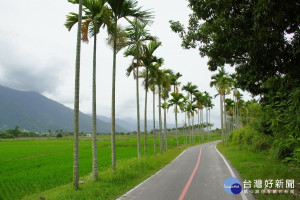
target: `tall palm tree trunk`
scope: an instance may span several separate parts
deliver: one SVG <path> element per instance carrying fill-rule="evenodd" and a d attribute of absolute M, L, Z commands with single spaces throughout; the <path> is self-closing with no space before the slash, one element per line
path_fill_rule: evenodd
<path fill-rule="evenodd" d="M 175 105 L 175 122 L 176 130 L 176 134 L 177 148 L 179 147 L 178 132 L 177 116 L 177 105 Z M 176 87 L 174 84 L 174 93 L 176 93 Z"/>
<path fill-rule="evenodd" d="M 94 44 L 93 63 L 93 87 L 92 92 L 93 96 L 92 103 L 92 139 L 93 165 L 93 170 L 92 168 L 93 174 L 93 181 L 96 181 L 98 178 L 98 173 L 97 154 L 97 141 L 96 137 L 97 133 L 96 114 L 96 58 L 97 40 L 97 36 L 98 35 L 94 34 Z"/>
<path fill-rule="evenodd" d="M 188 116 L 188 120 L 189 134 L 189 142 L 191 145 L 191 133 L 192 135 L 191 128 L 191 122 L 190 118 L 192 117 Z"/>
<path fill-rule="evenodd" d="M 163 151 L 163 146 L 162 131 L 162 123 L 161 108 L 161 88 L 159 85 L 159 92 L 158 90 L 159 100 L 159 133 L 160 149 L 160 153 L 164 152 Z"/>
<path fill-rule="evenodd" d="M 177 104 L 175 107 L 175 122 L 176 130 L 176 134 L 177 148 L 179 147 L 178 133 L 178 129 L 177 116 Z"/>
<path fill-rule="evenodd" d="M 140 133 L 140 118 L 139 101 L 139 70 L 137 65 L 136 74 L 136 91 L 137 107 L 137 142 L 138 156 L 140 159 L 141 155 L 141 150 Z M 137 59 L 137 63 L 138 65 L 138 61 Z"/>
<path fill-rule="evenodd" d="M 183 131 L 184 135 L 184 144 L 188 143 L 187 142 L 187 134 L 186 136 L 187 128 L 187 124 L 186 120 L 187 116 L 187 111 L 185 111 L 185 127 Z"/>
<path fill-rule="evenodd" d="M 210 119 L 210 113 L 211 109 L 209 107 L 209 137 L 211 140 L 211 119 L 210 121 L 211 117 Z"/>
<path fill-rule="evenodd" d="M 223 111 L 225 123 L 225 128 L 224 126 L 225 130 L 224 129 L 225 132 L 226 146 L 228 146 L 228 134 L 227 121 L 225 109 L 225 93 L 223 96 L 222 102 L 223 100 Z"/>
<path fill-rule="evenodd" d="M 204 136 L 203 123 L 204 125 L 203 120 L 204 122 L 203 117 L 203 107 L 201 110 L 201 114 L 200 119 L 201 125 L 202 139 L 204 142 Z"/>
<path fill-rule="evenodd" d="M 156 137 L 155 122 L 155 88 L 154 86 L 153 93 L 153 136 L 154 152 L 155 157 L 157 153 L 156 144 Z"/>
<path fill-rule="evenodd" d="M 165 151 L 168 151 L 168 147 L 167 134 L 167 130 L 166 115 L 166 108 L 164 108 L 164 132 L 165 146 Z M 164 99 L 164 103 L 166 103 L 166 99 Z"/>
<path fill-rule="evenodd" d="M 198 114 L 197 112 L 198 116 L 198 121 L 197 125 L 198 123 L 197 129 L 199 137 L 199 143 L 201 139 L 201 137 L 200 133 L 201 135 L 200 130 L 200 109 L 198 109 Z"/>
<path fill-rule="evenodd" d="M 78 143 L 79 123 L 79 95 L 80 75 L 80 62 L 81 42 L 81 34 L 82 14 L 82 6 L 83 0 L 79 0 L 79 9 L 78 24 L 77 37 L 76 54 L 75 75 L 75 85 L 74 106 L 74 144 L 73 165 L 73 186 L 76 191 L 79 187 L 79 152 Z"/>
<path fill-rule="evenodd" d="M 194 115 L 192 115 L 192 139 L 193 143 L 195 143 L 195 139 L 194 130 Z"/>
<path fill-rule="evenodd" d="M 144 148 L 145 154 L 147 157 L 148 151 L 148 145 L 147 130 L 147 105 L 148 89 L 148 70 L 147 68 L 146 83 L 145 99 L 145 103 L 144 118 L 144 141 L 145 139 L 144 144 Z"/>
<path fill-rule="evenodd" d="M 222 141 L 223 146 L 224 144 L 224 134 L 223 119 L 223 105 L 222 96 L 220 93 L 220 108 L 221 122 L 221 127 Z"/>
<path fill-rule="evenodd" d="M 237 127 L 237 111 L 236 113 L 237 109 L 237 99 L 234 95 L 234 99 L 233 97 L 235 103 L 234 106 L 234 113 L 233 118 L 234 116 L 233 120 L 234 119 L 233 123 L 234 125 L 234 129 L 238 128 Z M 235 89 L 234 94 L 236 91 Z"/>
<path fill-rule="evenodd" d="M 191 139 L 192 141 L 190 142 L 194 143 L 194 130 L 193 125 L 194 117 L 191 113 Z M 191 105 L 193 103 L 192 98 L 193 98 L 193 94 L 191 92 Z"/>
<path fill-rule="evenodd" d="M 113 52 L 113 60 L 112 79 L 112 102 L 111 113 L 112 117 L 111 122 L 111 144 L 112 162 L 112 168 L 114 172 L 116 169 L 116 156 L 115 137 L 115 91 L 116 73 L 116 57 L 117 51 L 116 36 L 114 37 Z M 115 23 L 115 30 L 117 30 L 117 18 L 114 19 Z"/>
<path fill-rule="evenodd" d="M 209 135 L 208 128 L 209 130 L 208 125 L 208 109 L 206 106 L 206 124 L 207 128 L 206 126 L 207 135 L 207 139 L 209 139 Z"/>

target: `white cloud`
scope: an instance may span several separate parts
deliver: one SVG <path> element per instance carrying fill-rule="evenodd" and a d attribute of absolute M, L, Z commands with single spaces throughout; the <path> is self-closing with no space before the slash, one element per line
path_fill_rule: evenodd
<path fill-rule="evenodd" d="M 37 91 L 73 109 L 74 87 L 75 50 L 76 44 L 76 25 L 70 32 L 64 27 L 65 17 L 69 12 L 77 12 L 78 7 L 65 1 L 39 0 L 24 1 L 18 0 L 12 1 L 0 1 L 0 7 L 4 9 L 0 13 L 0 37 L 0 84 L 19 89 Z M 187 25 L 190 10 L 187 6 L 187 1 L 180 1 L 138 0 L 139 4 L 145 9 L 152 9 L 155 13 L 155 20 L 150 29 L 152 34 L 159 37 L 163 44 L 157 51 L 156 55 L 165 58 L 165 67 L 184 74 L 180 81 L 183 85 L 190 81 L 197 85 L 201 91 L 207 90 L 212 95 L 216 94 L 216 90 L 209 87 L 211 73 L 206 66 L 207 59 L 199 56 L 198 49 L 182 50 L 179 36 L 172 32 L 169 26 L 169 20 L 179 20 Z M 106 33 L 102 30 L 99 36 L 97 54 L 97 111 L 99 115 L 110 116 L 111 104 L 112 50 L 105 44 Z M 127 77 L 125 71 L 132 58 L 124 58 L 121 51 L 117 58 L 116 106 L 116 117 L 129 117 L 136 118 L 136 99 L 135 82 L 132 77 Z M 93 43 L 92 38 L 89 44 L 82 44 L 81 60 L 80 95 L 80 110 L 87 113 L 91 113 L 92 89 L 92 55 Z M 219 112 L 219 103 L 218 98 L 213 101 L 215 107 L 212 111 L 212 119 L 218 120 Z M 141 119 L 144 115 L 144 91 L 141 85 L 140 95 Z M 152 94 L 149 92 L 148 113 L 148 118 L 152 120 Z M 174 114 L 171 108 L 168 113 L 168 123 L 174 123 Z M 180 125 L 184 119 L 184 114 L 178 114 L 178 121 Z M 213 122 L 218 126 L 219 122 Z"/>

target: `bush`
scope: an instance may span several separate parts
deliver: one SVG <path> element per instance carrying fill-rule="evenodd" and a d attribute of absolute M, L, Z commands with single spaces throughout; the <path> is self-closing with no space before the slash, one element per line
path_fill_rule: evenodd
<path fill-rule="evenodd" d="M 285 161 L 291 160 L 298 162 L 300 162 L 299 154 L 300 144 L 300 137 L 297 139 L 296 139 L 291 136 L 290 137 L 281 139 L 275 140 L 273 147 L 273 152 L 277 158 L 278 157 L 280 159 L 285 159 Z"/>
<path fill-rule="evenodd" d="M 242 128 L 237 130 L 236 130 L 230 133 L 229 138 L 229 142 L 231 142 L 233 144 L 241 144 L 242 142 L 244 129 Z"/>
<path fill-rule="evenodd" d="M 58 133 L 56 136 L 56 138 L 62 138 L 62 133 Z"/>
<path fill-rule="evenodd" d="M 253 141 L 253 139 L 256 135 L 260 134 L 258 132 L 254 130 L 249 127 L 245 127 L 244 129 L 244 133 L 243 137 L 242 144 L 247 145 L 252 145 Z"/>
<path fill-rule="evenodd" d="M 0 138 L 4 138 L 2 139 L 9 138 L 14 138 L 14 136 L 10 134 L 1 132 L 0 134 Z"/>
<path fill-rule="evenodd" d="M 249 148 L 252 151 L 262 151 L 271 148 L 272 144 L 272 137 L 258 132 L 249 127 L 246 127 L 239 129 L 232 132 L 229 137 L 229 141 L 233 144 L 238 144 L 245 147 Z"/>
<path fill-rule="evenodd" d="M 272 147 L 272 137 L 270 136 L 259 133 L 255 135 L 254 136 L 252 139 L 251 149 L 253 152 L 257 151 L 261 151 L 269 149 Z"/>

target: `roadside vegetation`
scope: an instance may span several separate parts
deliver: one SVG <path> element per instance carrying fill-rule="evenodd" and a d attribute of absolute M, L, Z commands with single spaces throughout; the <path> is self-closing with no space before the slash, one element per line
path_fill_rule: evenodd
<path fill-rule="evenodd" d="M 232 132 L 229 137 L 229 146 L 224 146 L 220 143 L 217 147 L 226 157 L 237 170 L 243 179 L 251 181 L 252 185 L 251 189 L 255 198 L 261 200 L 271 200 L 275 199 L 282 200 L 294 200 L 299 199 L 300 191 L 300 167 L 299 163 L 280 159 L 278 156 L 278 147 L 272 145 L 272 137 L 264 135 L 248 127 L 245 127 Z M 255 193 L 254 180 L 273 180 L 274 183 L 271 189 L 271 193 L 275 190 L 279 193 L 279 189 L 275 188 L 275 180 L 284 180 L 284 188 L 286 187 L 285 182 L 286 179 L 294 179 L 294 194 L 263 194 L 261 193 L 261 189 L 258 189 L 260 193 Z M 265 183 L 263 181 L 263 189 Z"/>
<path fill-rule="evenodd" d="M 272 124 L 266 132 L 266 123 L 269 113 L 265 112 L 262 105 L 255 101 L 247 102 L 247 107 L 241 111 L 241 126 L 236 128 L 232 127 L 233 123 L 229 121 L 231 127 L 230 130 L 235 129 L 230 133 L 227 141 L 228 145 L 219 144 L 218 148 L 239 172 L 241 177 L 246 180 L 249 180 L 253 183 L 251 189 L 255 198 L 264 200 L 279 199 L 298 199 L 300 194 L 300 138 L 295 138 L 292 136 L 294 132 L 287 132 L 292 134 L 276 134 L 272 133 Z M 278 193 L 279 189 L 275 187 L 275 180 L 281 180 L 286 181 L 288 179 L 294 179 L 294 184 L 293 188 L 287 191 L 293 190 L 293 194 L 272 194 L 274 189 Z M 254 180 L 259 180 L 273 180 L 274 183 L 272 187 L 266 189 L 271 191 L 271 194 L 262 194 L 261 189 L 255 194 Z M 262 189 L 266 188 L 264 181 L 262 184 Z M 285 181 L 282 188 L 286 188 Z"/>
<path fill-rule="evenodd" d="M 201 56 L 208 56 L 208 66 L 209 70 L 218 72 L 212 76 L 211 86 L 216 88 L 220 97 L 220 115 L 223 146 L 219 145 L 220 149 L 240 172 L 243 178 L 251 178 L 262 179 L 266 177 L 273 179 L 278 178 L 288 178 L 295 179 L 295 187 L 299 196 L 300 136 L 300 67 L 300 61 L 299 2 L 295 0 L 287 1 L 220 1 L 216 2 L 212 0 L 204 1 L 198 1 L 188 0 L 192 12 L 189 18 L 189 23 L 187 29 L 178 21 L 170 21 L 170 27 L 182 40 L 182 47 L 187 49 L 198 48 Z M 256 195 L 260 199 L 271 199 L 300 198 L 293 195 Z M 249 101 L 243 100 L 240 90 L 249 92 L 254 99 Z M 235 68 L 235 73 L 229 74 L 224 70 L 228 66 Z"/>

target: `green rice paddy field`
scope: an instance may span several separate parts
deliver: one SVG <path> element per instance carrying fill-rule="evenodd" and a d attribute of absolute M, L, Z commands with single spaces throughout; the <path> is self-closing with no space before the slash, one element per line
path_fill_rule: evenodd
<path fill-rule="evenodd" d="M 25 138 L 0 140 L 0 199 L 20 199 L 25 196 L 34 194 L 67 184 L 72 182 L 73 160 L 73 137 L 63 138 Z M 84 137 L 80 137 L 79 148 L 79 173 L 81 177 L 90 174 L 92 167 L 92 153 L 91 138 Z M 116 137 L 116 149 L 117 161 L 133 158 L 137 156 L 136 140 L 136 136 L 130 136 L 125 135 Z M 111 167 L 111 157 L 110 136 L 98 136 L 98 160 L 99 172 Z M 168 136 L 168 149 L 175 148 L 176 140 L 174 135 Z M 148 154 L 153 156 L 153 140 L 150 135 L 149 141 Z M 142 153 L 144 153 L 144 146 L 142 142 Z M 181 138 L 180 143 L 183 144 L 183 139 Z M 196 141 L 200 140 L 196 137 Z M 157 139 L 157 147 L 159 143 Z M 159 148 L 156 149 L 159 153 Z"/>

